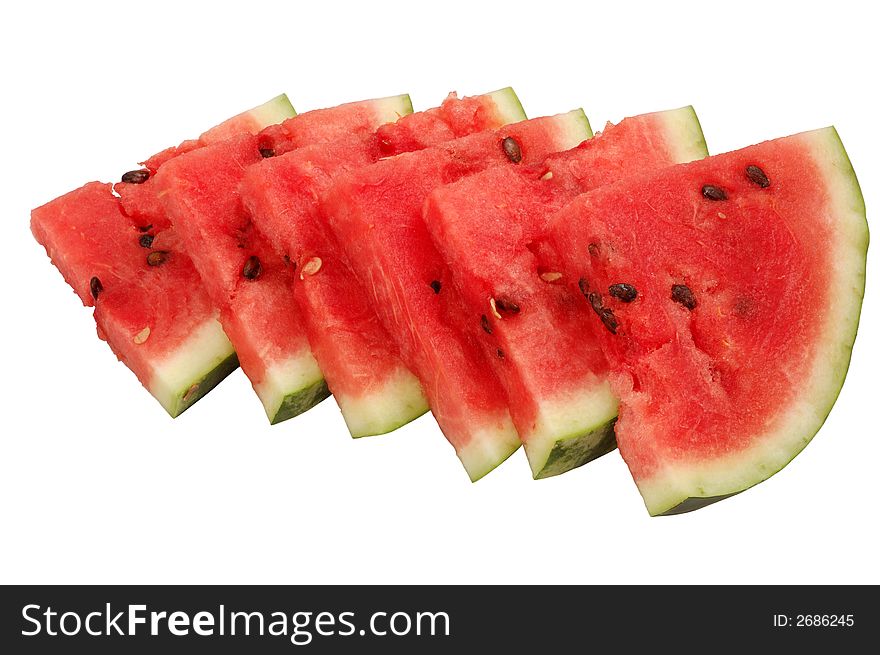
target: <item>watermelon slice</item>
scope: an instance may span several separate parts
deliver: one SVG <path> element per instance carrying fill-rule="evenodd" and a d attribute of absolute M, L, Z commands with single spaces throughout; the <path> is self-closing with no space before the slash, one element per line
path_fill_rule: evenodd
<path fill-rule="evenodd" d="M 700 161 L 629 178 L 581 196 L 551 218 L 548 238 L 556 259 L 549 264 L 562 273 L 569 288 L 587 292 L 581 299 L 585 322 L 602 345 L 610 363 L 612 388 L 622 403 L 616 432 L 619 448 L 652 515 L 690 511 L 749 488 L 779 471 L 806 446 L 828 415 L 843 383 L 857 329 L 864 286 L 868 234 L 863 197 L 845 151 L 833 127 L 771 141 Z M 620 294 L 621 284 L 629 285 L 631 293 Z"/>
<path fill-rule="evenodd" d="M 339 406 L 352 437 L 388 433 L 427 411 L 428 407 L 418 380 L 405 366 L 369 302 L 368 295 L 349 268 L 331 231 L 325 227 L 317 202 L 337 176 L 401 151 L 420 149 L 435 139 L 440 142 L 526 118 L 513 90 L 508 88 L 487 94 L 460 99 L 452 93 L 439 107 L 410 115 L 381 127 L 374 136 L 350 135 L 329 143 L 303 147 L 247 168 L 241 187 L 241 196 L 257 228 L 269 238 L 278 253 L 288 258 L 299 270 L 294 286 L 295 298 L 314 355 Z"/>
<path fill-rule="evenodd" d="M 173 418 L 177 416 L 213 388 L 238 365 L 232 345 L 221 328 L 217 314 L 189 258 L 157 204 L 148 170 L 129 173 L 124 178 L 138 181 L 116 185 L 123 199 L 114 194 L 112 185 L 93 182 L 32 211 L 31 230 L 85 305 L 94 307 L 99 336 L 106 340 L 119 359 L 126 364 Z M 281 95 L 262 105 L 225 121 L 201 136 L 148 161 L 168 161 L 178 152 L 193 150 L 242 129 L 256 131 L 295 113 L 286 96 Z M 144 212 L 126 212 L 125 199 L 135 208 L 143 206 Z"/>
<path fill-rule="evenodd" d="M 454 289 L 444 263 L 432 243 L 421 213 L 424 198 L 436 187 L 495 165 L 519 166 L 541 161 L 550 153 L 572 147 L 591 135 L 586 118 L 581 110 L 566 114 L 512 124 L 497 131 L 483 132 L 449 142 L 441 146 L 386 159 L 340 178 L 325 196 L 324 211 L 351 264 L 408 367 L 417 374 L 440 427 L 454 447 L 472 481 L 484 476 L 519 447 L 519 440 L 510 418 L 504 394 L 478 343 L 465 333 L 471 318 Z"/>
<path fill-rule="evenodd" d="M 610 451 L 614 447 L 613 424 L 617 414 L 617 402 L 607 381 L 607 365 L 599 345 L 583 338 L 583 327 L 569 288 L 558 283 L 558 272 L 538 270 L 538 262 L 527 246 L 540 235 L 550 214 L 580 193 L 637 172 L 701 158 L 707 154 L 698 119 L 691 107 L 628 118 L 574 149 L 551 156 L 543 164 L 526 169 L 496 167 L 435 190 L 425 205 L 425 221 L 471 314 L 482 319 L 470 321 L 470 331 L 493 352 L 500 347 L 506 357 L 490 359 L 506 389 L 514 425 L 521 437 L 535 479 L 565 472 Z M 487 303 L 492 298 L 514 303 L 521 309 L 514 315 L 493 312 Z"/>
<path fill-rule="evenodd" d="M 215 306 L 220 308 L 220 320 L 237 353 L 242 368 L 248 376 L 272 424 L 304 412 L 330 394 L 311 350 L 293 299 L 293 266 L 288 266 L 254 226 L 237 192 L 245 170 L 264 158 L 311 143 L 323 143 L 345 136 L 367 138 L 380 126 L 412 110 L 406 95 L 354 103 L 302 114 L 256 136 L 246 133 L 174 157 L 160 166 L 154 180 L 163 209 L 180 234 Z"/>

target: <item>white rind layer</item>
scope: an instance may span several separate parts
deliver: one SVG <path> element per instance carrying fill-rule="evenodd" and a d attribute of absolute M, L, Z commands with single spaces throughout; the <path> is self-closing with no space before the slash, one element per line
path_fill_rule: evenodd
<path fill-rule="evenodd" d="M 508 87 L 486 94 L 495 104 L 497 115 L 501 120 L 503 124 L 507 124 L 519 122 L 527 119 L 527 116 L 517 95 L 511 87 Z"/>
<path fill-rule="evenodd" d="M 519 436 L 508 413 L 499 417 L 496 425 L 488 428 L 473 430 L 471 439 L 467 445 L 458 450 L 457 454 L 469 476 L 472 482 L 477 481 L 498 466 L 519 448 L 521 444 Z"/>
<path fill-rule="evenodd" d="M 287 119 L 296 116 L 296 112 L 286 94 L 282 94 L 244 113 L 252 120 L 255 127 L 255 131 L 259 131 L 266 127 L 282 122 Z"/>
<path fill-rule="evenodd" d="M 588 119 L 583 109 L 579 108 L 554 117 L 559 129 L 557 147 L 558 151 L 568 150 L 577 146 L 594 135 Z"/>
<path fill-rule="evenodd" d="M 262 403 L 269 419 L 274 422 L 286 398 L 323 383 L 323 376 L 310 350 L 307 348 L 299 353 L 285 360 L 273 363 L 268 366 L 263 379 L 259 384 L 253 384 L 254 389 Z"/>
<path fill-rule="evenodd" d="M 334 395 L 352 438 L 385 434 L 398 428 L 428 411 L 429 407 L 418 379 L 407 369 L 401 367 L 376 391 L 356 397 L 339 394 Z"/>
<path fill-rule="evenodd" d="M 413 106 L 409 94 L 402 94 L 400 95 L 377 99 L 372 101 L 375 111 L 377 126 L 395 122 L 400 118 L 406 115 L 413 113 Z"/>
<path fill-rule="evenodd" d="M 530 434 L 524 435 L 524 449 L 534 478 L 538 478 L 545 468 L 552 451 L 557 445 L 564 447 L 567 441 L 583 439 L 585 435 L 600 429 L 616 418 L 618 411 L 618 402 L 607 381 L 600 382 L 595 381 L 587 386 L 574 389 L 554 399 L 541 400 L 534 428 Z M 585 443 L 582 449 L 590 450 Z"/>
<path fill-rule="evenodd" d="M 768 478 L 783 468 L 808 444 L 826 419 L 843 385 L 857 331 L 865 283 L 866 258 L 869 238 L 864 202 L 855 174 L 835 129 L 831 127 L 796 136 L 811 150 L 825 182 L 828 194 L 827 217 L 835 228 L 835 239 L 824 246 L 829 250 L 827 260 L 832 271 L 822 339 L 818 342 L 808 377 L 803 382 L 801 392 L 790 407 L 777 416 L 770 430 L 755 438 L 753 447 L 730 456 L 702 463 L 686 462 L 678 466 L 668 465 L 657 475 L 639 482 L 639 490 L 651 515 L 656 515 L 672 511 L 690 499 L 710 499 L 738 493 Z"/>
<path fill-rule="evenodd" d="M 234 355 L 234 350 L 216 317 L 205 322 L 194 330 L 191 336 L 180 345 L 177 349 L 155 365 L 147 388 L 172 417 L 177 416 L 185 405 L 184 398 L 198 391 L 190 388 L 207 376 L 226 360 Z"/>
<path fill-rule="evenodd" d="M 697 114 L 691 105 L 677 109 L 664 111 L 656 114 L 665 124 L 666 141 L 673 159 L 675 163 L 685 163 L 701 159 L 709 155 L 707 146 Z"/>

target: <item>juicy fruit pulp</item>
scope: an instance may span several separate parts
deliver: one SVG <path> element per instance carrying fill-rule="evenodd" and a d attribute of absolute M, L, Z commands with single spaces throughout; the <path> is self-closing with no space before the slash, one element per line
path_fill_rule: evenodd
<path fill-rule="evenodd" d="M 294 295 L 313 352 L 353 437 L 380 434 L 393 430 L 428 411 L 419 381 L 401 361 L 398 350 L 380 323 L 366 291 L 354 276 L 320 210 L 320 198 L 338 176 L 400 152 L 420 149 L 428 145 L 526 118 L 513 90 L 508 88 L 484 95 L 460 99 L 452 94 L 439 107 L 403 117 L 369 135 L 352 134 L 320 145 L 306 146 L 247 168 L 241 187 L 242 198 L 257 228 L 269 238 L 277 253 L 288 258 L 295 268 Z"/>
<path fill-rule="evenodd" d="M 858 323 L 868 238 L 863 199 L 848 159 L 833 127 L 772 141 L 697 162 L 631 178 L 579 197 L 552 218 L 548 239 L 569 289 L 587 291 L 581 302 L 584 319 L 610 359 L 612 385 L 622 404 L 616 431 L 619 446 L 651 514 L 685 512 L 747 489 L 780 470 L 809 442 L 831 409 L 844 379 Z M 638 290 L 636 299 L 626 303 L 609 293 L 610 286 L 624 282 Z"/>
<path fill-rule="evenodd" d="M 426 202 L 425 221 L 458 289 L 473 315 L 483 314 L 485 320 L 470 323 L 470 332 L 493 352 L 501 348 L 505 358 L 489 357 L 506 390 L 514 424 L 523 442 L 534 477 L 541 478 L 563 473 L 610 451 L 614 447 L 613 426 L 618 406 L 607 382 L 607 363 L 597 343 L 584 336 L 576 300 L 555 271 L 541 270 L 529 246 L 542 233 L 549 215 L 582 192 L 642 171 L 701 158 L 707 154 L 699 123 L 691 107 L 628 118 L 575 148 L 549 157 L 541 164 L 530 168 L 496 167 L 435 190 Z M 497 315 L 487 307 L 487 298 L 505 299 L 521 308 L 515 315 Z"/>
<path fill-rule="evenodd" d="M 400 96 L 348 104 L 301 114 L 258 135 L 243 134 L 175 157 L 161 167 L 154 178 L 163 208 L 179 232 L 215 306 L 221 309 L 220 319 L 237 352 L 241 364 L 273 424 L 303 412 L 330 394 L 311 351 L 293 299 L 293 271 L 254 225 L 237 192 L 246 168 L 260 162 L 266 155 L 338 138 L 344 134 L 369 136 L 383 123 L 397 119 L 411 105 Z"/>
<path fill-rule="evenodd" d="M 564 115 L 515 123 L 496 131 L 476 134 L 436 147 L 387 159 L 339 178 L 325 197 L 324 212 L 352 266 L 408 367 L 418 375 L 434 415 L 473 480 L 482 477 L 520 446 L 499 384 L 477 343 L 467 336 L 467 324 L 480 318 L 469 315 L 457 297 L 444 263 L 432 243 L 421 215 L 423 201 L 434 188 L 495 165 L 529 165 L 556 151 L 569 148 L 590 135 L 582 110 Z M 519 157 L 510 157 L 504 145 L 514 141 Z"/>
<path fill-rule="evenodd" d="M 179 240 L 164 214 L 158 210 L 151 179 L 143 173 L 123 176 L 143 183 L 117 183 L 118 198 L 109 184 L 90 183 L 33 211 L 31 225 L 36 239 L 45 246 L 51 258 L 86 306 L 94 304 L 98 333 L 172 417 L 176 417 L 214 387 L 237 366 L 236 356 L 218 321 L 215 311 L 186 252 L 180 247 Z M 295 112 L 284 95 L 225 121 L 196 139 L 151 158 L 154 166 L 173 157 L 177 151 L 192 150 L 241 129 L 256 131 Z"/>

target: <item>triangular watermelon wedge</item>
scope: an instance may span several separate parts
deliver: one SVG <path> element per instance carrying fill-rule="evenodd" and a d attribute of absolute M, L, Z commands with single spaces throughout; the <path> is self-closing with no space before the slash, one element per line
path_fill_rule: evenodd
<path fill-rule="evenodd" d="M 779 471 L 806 446 L 825 420 L 843 384 L 857 330 L 864 287 L 868 234 L 863 197 L 849 160 L 835 129 L 828 128 L 763 143 L 699 161 L 627 178 L 579 197 L 551 218 L 548 240 L 554 255 L 547 264 L 564 274 L 564 282 L 579 298 L 584 325 L 601 344 L 610 364 L 612 388 L 620 400 L 620 415 L 616 428 L 618 446 L 652 515 L 690 511 L 745 490 Z M 623 283 L 634 291 L 625 298 L 614 290 Z"/>
<path fill-rule="evenodd" d="M 697 116 L 691 107 L 627 118 L 571 150 L 552 155 L 540 164 L 529 168 L 496 167 L 435 190 L 424 206 L 426 223 L 473 318 L 469 332 L 492 353 L 501 348 L 505 359 L 489 358 L 506 389 L 511 414 L 536 479 L 561 474 L 614 449 L 613 423 L 617 415 L 617 402 L 607 381 L 607 364 L 598 344 L 585 339 L 575 300 L 556 272 L 539 269 L 537 257 L 529 250 L 529 244 L 543 232 L 549 215 L 582 192 L 642 171 L 701 158 L 708 154 Z M 489 299 L 501 299 L 520 308 L 515 315 L 492 312 Z"/>
<path fill-rule="evenodd" d="M 254 226 L 237 193 L 246 168 L 278 153 L 308 144 L 335 140 L 346 134 L 372 135 L 380 125 L 395 120 L 412 109 L 407 95 L 351 103 L 304 113 L 258 135 L 245 133 L 179 155 L 161 165 L 153 178 L 163 211 L 180 235 L 216 308 L 220 309 L 220 320 L 237 353 L 242 368 L 250 380 L 271 423 L 283 421 L 309 409 L 330 394 L 313 356 L 292 297 L 293 271 Z"/>
<path fill-rule="evenodd" d="M 307 146 L 267 159 L 247 169 L 240 188 L 242 198 L 256 227 L 269 238 L 278 254 L 290 260 L 297 273 L 294 282 L 294 296 L 314 355 L 338 404 L 351 435 L 357 437 L 387 433 L 423 414 L 429 408 L 418 380 L 400 358 L 399 352 L 377 317 L 368 294 L 352 272 L 337 241 L 320 212 L 320 199 L 338 176 L 387 157 L 428 147 L 458 137 L 522 120 L 526 117 L 512 88 L 507 88 L 478 96 L 459 98 L 453 93 L 438 107 L 408 115 L 368 136 L 353 134 L 329 143 Z"/>
<path fill-rule="evenodd" d="M 114 186 L 93 182 L 32 211 L 32 232 L 85 305 L 94 306 L 99 335 L 173 418 L 196 402 L 238 366 L 236 355 L 218 320 L 218 316 L 187 253 L 181 248 L 179 239 L 161 209 L 153 189 L 150 170 L 180 153 L 194 150 L 242 131 L 255 132 L 296 113 L 285 95 L 280 95 L 264 104 L 233 117 L 199 136 L 148 160 L 146 170 L 128 172 L 122 179 L 131 180 Z"/>
<path fill-rule="evenodd" d="M 325 195 L 322 211 L 347 255 L 347 259 L 407 366 L 419 377 L 435 417 L 473 481 L 495 468 L 521 445 L 511 420 L 503 391 L 479 344 L 468 335 L 467 326 L 471 318 L 455 291 L 445 263 L 433 245 L 422 217 L 422 204 L 429 193 L 437 187 L 493 166 L 524 166 L 541 161 L 551 153 L 572 147 L 592 135 L 582 110 L 556 116 L 529 120 L 447 142 L 441 146 L 395 156 L 344 175 Z"/>

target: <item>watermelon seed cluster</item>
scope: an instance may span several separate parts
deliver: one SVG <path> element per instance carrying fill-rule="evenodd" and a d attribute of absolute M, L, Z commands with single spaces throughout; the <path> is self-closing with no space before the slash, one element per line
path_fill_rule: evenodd
<path fill-rule="evenodd" d="M 151 248 L 152 244 L 154 240 L 154 236 L 149 234 L 143 234 L 139 237 L 138 242 L 140 246 L 147 249 Z"/>

